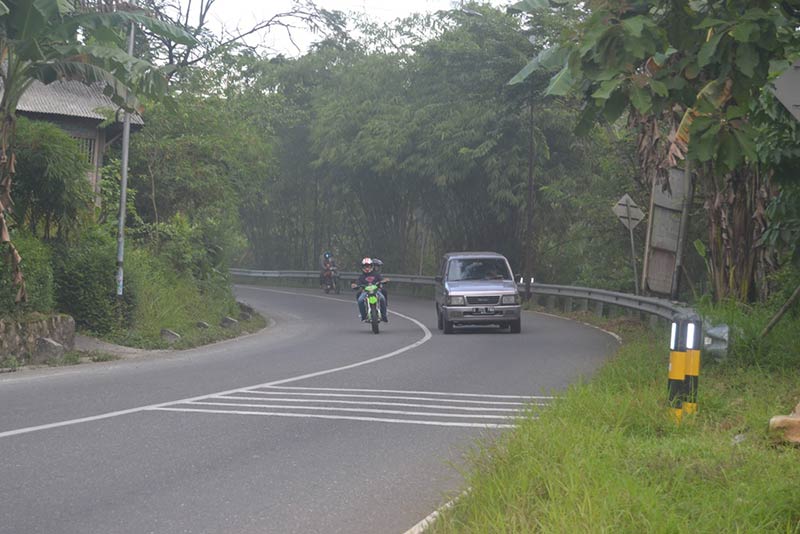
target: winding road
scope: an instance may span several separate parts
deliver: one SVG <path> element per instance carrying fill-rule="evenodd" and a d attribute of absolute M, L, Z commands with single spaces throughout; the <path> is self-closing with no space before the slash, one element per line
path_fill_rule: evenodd
<path fill-rule="evenodd" d="M 262 332 L 210 346 L 113 362 L 0 374 L 0 533 L 19 534 L 50 533 L 398 533 L 404 533 L 464 489 L 460 473 L 466 453 L 513 425 L 516 417 L 529 403 L 546 406 L 569 384 L 594 372 L 617 347 L 617 340 L 600 330 L 556 317 L 525 312 L 521 334 L 515 336 L 493 328 L 465 328 L 447 336 L 436 330 L 433 301 L 390 295 L 390 321 L 377 336 L 358 320 L 353 295 L 325 295 L 318 291 L 237 286 L 237 297 L 272 319 Z"/>

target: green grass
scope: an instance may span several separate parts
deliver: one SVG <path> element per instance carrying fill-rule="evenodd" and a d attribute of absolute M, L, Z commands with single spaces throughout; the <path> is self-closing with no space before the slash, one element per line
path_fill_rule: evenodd
<path fill-rule="evenodd" d="M 553 533 L 595 532 L 599 533 L 764 532 L 800 533 L 800 448 L 777 441 L 766 432 L 770 416 L 789 413 L 800 399 L 798 368 L 777 364 L 747 365 L 752 347 L 741 350 L 725 362 L 703 362 L 698 400 L 700 412 L 677 425 L 666 413 L 668 349 L 666 332 L 654 333 L 623 318 L 606 325 L 624 338 L 623 346 L 589 383 L 574 386 L 551 407 L 539 410 L 537 419 L 523 419 L 518 428 L 492 443 L 483 443 L 470 462 L 471 467 L 466 476 L 470 490 L 428 530 L 434 533 L 542 532 Z M 765 361 L 771 351 L 758 347 Z M 585 315 L 587 322 L 601 320 Z M 782 354 L 773 358 L 783 362 Z"/>
<path fill-rule="evenodd" d="M 18 359 L 14 356 L 8 356 L 0 359 L 0 370 L 7 371 L 13 371 L 19 368 L 20 364 Z"/>
<path fill-rule="evenodd" d="M 240 309 L 232 295 L 228 281 L 220 278 L 205 282 L 199 282 L 187 275 L 178 273 L 144 251 L 134 251 L 129 258 L 131 285 L 134 290 L 135 304 L 133 315 L 127 327 L 113 331 L 101 337 L 105 340 L 121 345 L 147 349 L 162 349 L 167 348 L 184 349 L 203 345 L 257 331 L 266 326 L 267 320 L 258 314 L 232 328 L 223 328 L 220 324 L 222 317 L 229 316 L 239 320 Z M 171 344 L 161 339 L 161 329 L 169 329 L 181 335 L 181 339 Z M 208 328 L 198 327 L 199 322 L 208 323 Z"/>

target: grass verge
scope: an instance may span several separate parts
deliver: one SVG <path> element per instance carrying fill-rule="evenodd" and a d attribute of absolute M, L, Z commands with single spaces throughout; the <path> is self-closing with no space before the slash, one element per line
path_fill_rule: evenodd
<path fill-rule="evenodd" d="M 427 530 L 433 533 L 541 532 L 554 533 L 597 532 L 619 533 L 666 532 L 767 532 L 800 533 L 800 448 L 777 441 L 766 432 L 770 416 L 789 413 L 800 399 L 800 384 L 796 367 L 748 365 L 736 357 L 722 363 L 704 362 L 700 378 L 699 413 L 676 425 L 666 413 L 667 362 L 666 333 L 658 333 L 623 318 L 610 322 L 587 315 L 581 318 L 622 335 L 623 346 L 589 383 L 575 385 L 550 407 L 537 412 L 538 419 L 523 418 L 516 429 L 491 442 L 482 444 L 469 463 L 472 471 L 465 475 L 470 489 Z"/>

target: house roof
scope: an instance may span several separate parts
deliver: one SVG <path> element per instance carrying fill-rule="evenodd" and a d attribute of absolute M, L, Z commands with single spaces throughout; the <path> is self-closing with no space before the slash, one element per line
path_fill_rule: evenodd
<path fill-rule="evenodd" d="M 34 113 L 51 114 L 93 119 L 102 121 L 106 119 L 108 110 L 115 111 L 119 108 L 110 98 L 103 93 L 103 84 L 97 84 L 87 85 L 77 81 L 57 81 L 47 85 L 35 80 L 21 97 L 17 107 L 18 111 Z M 131 123 L 142 126 L 144 122 L 139 114 L 131 114 Z M 121 112 L 118 116 L 121 123 L 123 116 Z"/>

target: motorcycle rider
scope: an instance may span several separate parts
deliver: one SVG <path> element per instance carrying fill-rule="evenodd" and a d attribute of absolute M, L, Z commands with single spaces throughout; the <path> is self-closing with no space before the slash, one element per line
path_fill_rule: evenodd
<path fill-rule="evenodd" d="M 382 275 L 383 261 L 377 258 L 372 258 L 374 272 L 378 273 Z M 383 295 L 386 301 L 388 307 L 388 294 L 386 286 L 381 286 L 380 291 Z"/>
<path fill-rule="evenodd" d="M 362 273 L 357 280 L 351 284 L 351 288 L 354 289 L 372 284 L 380 284 L 389 280 L 383 277 L 381 273 L 375 272 L 373 261 L 370 257 L 364 257 L 361 263 Z M 366 302 L 367 292 L 361 291 L 358 295 L 357 301 L 361 320 L 366 322 Z M 388 322 L 388 318 L 386 306 L 386 299 L 382 292 L 378 291 L 380 311 L 383 322 Z"/>
<path fill-rule="evenodd" d="M 320 273 L 319 282 L 321 288 L 325 286 L 325 277 L 328 272 L 336 268 L 336 262 L 331 252 L 326 250 L 320 257 Z"/>

